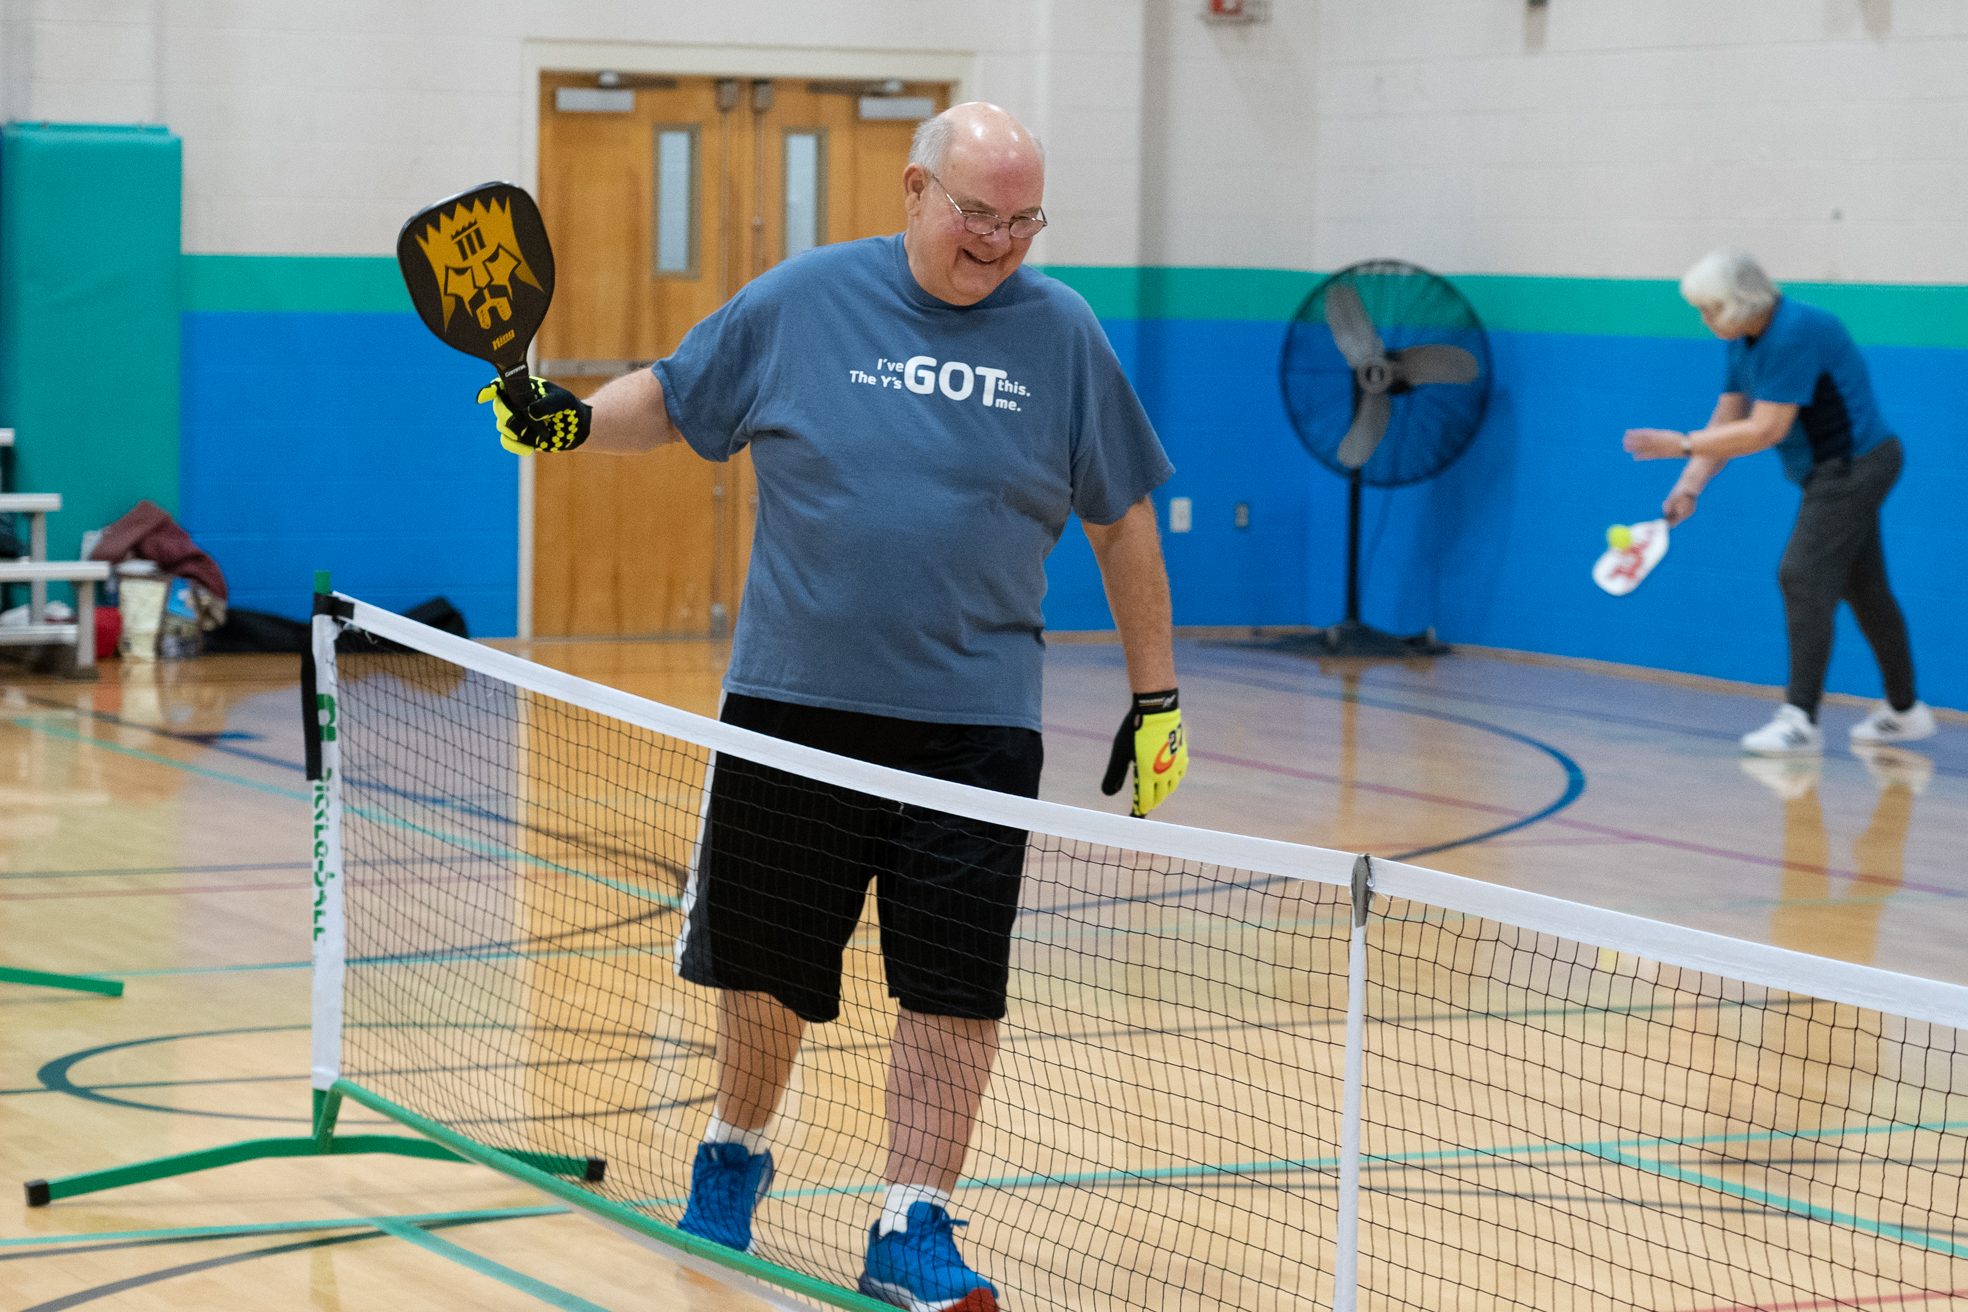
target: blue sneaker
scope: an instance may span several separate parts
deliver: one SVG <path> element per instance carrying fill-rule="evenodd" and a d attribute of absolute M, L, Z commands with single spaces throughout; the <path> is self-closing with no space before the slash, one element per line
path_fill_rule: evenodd
<path fill-rule="evenodd" d="M 686 1208 L 677 1226 L 688 1233 L 749 1254 L 753 1250 L 752 1214 L 758 1200 L 766 1194 L 775 1173 L 770 1151 L 752 1154 L 740 1143 L 700 1144 L 693 1165 L 691 1186 Z"/>
<path fill-rule="evenodd" d="M 953 1221 L 942 1207 L 921 1200 L 909 1206 L 906 1229 L 881 1236 L 879 1224 L 871 1228 L 865 1270 L 859 1281 L 860 1293 L 915 1312 L 998 1312 L 997 1289 L 966 1266 L 953 1241 L 953 1227 L 969 1223 Z"/>

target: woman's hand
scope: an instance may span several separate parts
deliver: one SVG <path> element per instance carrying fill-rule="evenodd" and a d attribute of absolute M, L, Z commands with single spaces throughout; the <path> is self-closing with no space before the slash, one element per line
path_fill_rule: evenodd
<path fill-rule="evenodd" d="M 1677 431 L 1646 428 L 1626 430 L 1623 441 L 1623 448 L 1637 460 L 1649 460 L 1681 457 L 1684 453 L 1683 446 L 1684 435 Z"/>
<path fill-rule="evenodd" d="M 1676 526 L 1691 517 L 1697 509 L 1698 499 L 1695 493 L 1677 489 L 1663 502 L 1662 509 L 1663 517 L 1670 527 Z"/>

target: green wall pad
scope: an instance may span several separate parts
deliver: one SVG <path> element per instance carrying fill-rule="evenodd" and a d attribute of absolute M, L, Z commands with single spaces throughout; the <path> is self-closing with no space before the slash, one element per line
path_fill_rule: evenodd
<path fill-rule="evenodd" d="M 146 496 L 176 514 L 179 500 L 179 295 L 181 141 L 164 127 L 14 123 L 0 129 L 0 423 L 17 431 L 16 491 L 58 492 L 65 498 L 63 511 L 49 519 L 49 556 L 74 559 L 82 531 L 111 523 Z"/>

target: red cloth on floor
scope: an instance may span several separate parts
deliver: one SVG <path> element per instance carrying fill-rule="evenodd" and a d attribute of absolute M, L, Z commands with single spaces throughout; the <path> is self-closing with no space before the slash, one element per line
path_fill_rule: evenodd
<path fill-rule="evenodd" d="M 223 601 L 228 596 L 225 579 L 217 563 L 195 543 L 164 509 L 147 499 L 107 529 L 91 554 L 93 559 L 116 563 L 136 556 L 155 562 L 164 573 L 189 578 Z"/>

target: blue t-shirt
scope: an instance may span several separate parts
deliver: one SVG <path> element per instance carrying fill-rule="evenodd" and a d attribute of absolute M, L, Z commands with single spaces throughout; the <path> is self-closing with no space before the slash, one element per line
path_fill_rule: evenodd
<path fill-rule="evenodd" d="M 764 273 L 690 331 L 675 354 L 654 364 L 674 426 L 702 457 L 720 462 L 751 445 L 759 500 L 752 556 L 725 689 L 739 694 L 929 722 L 1040 726 L 1045 562 L 1073 511 L 1090 524 L 1111 524 L 1174 472 L 1094 313 L 1075 291 L 1025 267 L 972 307 L 954 307 L 925 292 L 911 275 L 900 235 L 818 247 Z"/>
<path fill-rule="evenodd" d="M 1864 358 L 1842 323 L 1834 315 L 1786 296 L 1780 299 L 1767 329 L 1755 339 L 1737 338 L 1728 343 L 1724 392 L 1741 392 L 1747 399 L 1799 405 L 1796 419 L 1777 447 L 1787 477 L 1801 485 L 1816 464 L 1863 455 L 1893 436 L 1878 411 Z"/>

